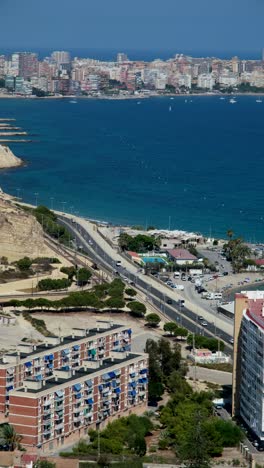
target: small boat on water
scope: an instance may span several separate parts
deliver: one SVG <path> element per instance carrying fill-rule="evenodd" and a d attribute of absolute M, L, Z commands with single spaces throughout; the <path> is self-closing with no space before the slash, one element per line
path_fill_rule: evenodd
<path fill-rule="evenodd" d="M 138 101 L 137 104 L 140 105 L 141 103 L 141 101 Z"/>
<path fill-rule="evenodd" d="M 232 98 L 228 101 L 232 104 L 234 104 L 238 102 L 234 99 Z"/>
<path fill-rule="evenodd" d="M 262 103 L 263 102 L 262 99 L 256 99 L 257 104 L 258 103 Z"/>
<path fill-rule="evenodd" d="M 70 103 L 73 104 L 77 104 L 77 101 L 75 100 L 71 100 Z"/>
<path fill-rule="evenodd" d="M 169 112 L 173 111 L 172 110 L 172 107 L 170 105 L 169 107 Z"/>
<path fill-rule="evenodd" d="M 170 97 L 171 100 L 174 100 L 174 97 Z"/>
<path fill-rule="evenodd" d="M 224 97 L 220 97 L 220 100 L 225 100 L 225 98 Z"/>

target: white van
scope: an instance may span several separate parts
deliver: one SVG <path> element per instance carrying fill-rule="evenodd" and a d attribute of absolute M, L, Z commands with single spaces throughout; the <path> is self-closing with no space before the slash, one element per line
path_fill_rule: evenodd
<path fill-rule="evenodd" d="M 173 274 L 174 278 L 180 278 L 181 274 L 180 276 L 180 272 L 174 272 L 174 276 Z"/>

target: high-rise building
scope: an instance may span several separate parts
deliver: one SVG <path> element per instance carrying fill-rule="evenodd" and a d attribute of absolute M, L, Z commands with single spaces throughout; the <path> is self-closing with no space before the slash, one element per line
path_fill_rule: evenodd
<path fill-rule="evenodd" d="M 128 56 L 124 53 L 118 53 L 117 56 L 117 63 L 120 63 L 129 61 Z"/>
<path fill-rule="evenodd" d="M 26 357 L 27 361 L 19 361 L 16 377 L 14 370 L 9 367 L 6 378 L 12 380 L 9 385 L 16 385 L 15 389 L 8 389 L 8 419 L 17 432 L 22 435 L 22 445 L 31 451 L 41 450 L 45 452 L 76 442 L 81 437 L 86 435 L 89 428 L 98 429 L 103 428 L 108 421 L 116 417 L 125 416 L 134 413 L 142 414 L 147 409 L 148 385 L 148 357 L 145 353 L 136 354 L 130 352 L 131 329 L 113 324 L 109 330 L 90 330 L 88 335 L 84 329 L 82 337 L 65 337 L 63 342 L 41 351 L 36 349 Z M 25 372 L 32 372 L 31 376 L 26 376 Z M 74 331 L 80 334 L 82 330 Z"/>
<path fill-rule="evenodd" d="M 52 61 L 54 62 L 59 66 L 62 64 L 66 64 L 70 63 L 71 60 L 70 53 L 66 51 L 54 51 L 51 55 Z"/>
<path fill-rule="evenodd" d="M 19 76 L 20 76 L 26 79 L 30 79 L 33 76 L 37 76 L 38 68 L 38 56 L 36 53 L 26 52 L 20 52 L 19 54 L 18 52 L 19 60 Z"/>
<path fill-rule="evenodd" d="M 234 342 L 233 386 L 232 384 L 233 400 L 232 415 L 241 418 L 244 423 L 260 444 L 264 447 L 264 291 L 247 291 L 236 294 L 235 301 Z"/>

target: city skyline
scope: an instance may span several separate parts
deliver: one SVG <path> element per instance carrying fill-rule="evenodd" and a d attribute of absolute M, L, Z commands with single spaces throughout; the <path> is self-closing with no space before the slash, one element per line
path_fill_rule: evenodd
<path fill-rule="evenodd" d="M 45 8 L 38 12 L 32 0 L 28 0 L 26 4 L 14 0 L 11 6 L 8 2 L 1 2 L 0 11 L 1 17 L 5 19 L 2 23 L 0 34 L 0 41 L 2 47 L 27 49 L 32 48 L 68 48 L 115 49 L 119 48 L 124 49 L 152 50 L 183 49 L 192 53 L 200 50 L 217 51 L 242 51 L 255 52 L 264 41 L 261 23 L 264 11 L 264 5 L 262 1 L 235 0 L 231 3 L 227 0 L 223 0 L 220 7 L 212 7 L 210 0 L 202 0 L 198 3 L 192 0 L 187 4 L 177 4 L 171 0 L 166 0 L 161 9 L 160 3 L 146 1 L 143 5 L 137 0 L 133 3 L 133 9 L 124 6 L 122 2 L 118 0 L 112 5 L 105 1 L 99 5 L 89 5 L 83 0 L 78 0 L 73 9 L 70 0 L 62 2 L 53 3 L 49 0 L 45 1 Z"/>

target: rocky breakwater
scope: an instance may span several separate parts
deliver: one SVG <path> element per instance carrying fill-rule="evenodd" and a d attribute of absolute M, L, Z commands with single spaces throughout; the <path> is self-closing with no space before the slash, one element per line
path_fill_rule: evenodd
<path fill-rule="evenodd" d="M 0 144 L 0 169 L 7 168 L 17 167 L 23 165 L 23 160 L 15 156 L 9 147 Z"/>
<path fill-rule="evenodd" d="M 40 256 L 54 256 L 54 253 L 45 245 L 43 231 L 41 226 L 37 221 L 34 216 L 15 205 L 10 201 L 6 200 L 5 194 L 0 194 L 0 256 L 6 256 L 9 261 L 14 261 L 24 257 L 25 256 L 32 258 Z"/>

